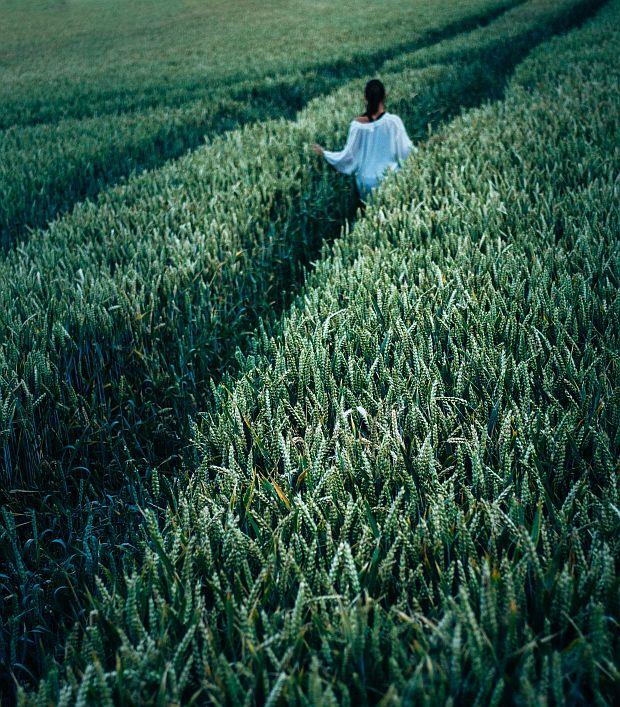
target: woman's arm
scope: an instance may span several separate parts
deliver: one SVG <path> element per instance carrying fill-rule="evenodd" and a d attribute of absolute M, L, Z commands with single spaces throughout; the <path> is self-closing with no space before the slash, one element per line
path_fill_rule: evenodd
<path fill-rule="evenodd" d="M 398 126 L 396 137 L 396 157 L 399 162 L 404 161 L 410 153 L 413 147 L 413 145 L 408 135 L 405 127 L 401 119 L 397 118 Z"/>
<path fill-rule="evenodd" d="M 314 151 L 325 158 L 327 162 L 333 166 L 339 172 L 349 175 L 354 173 L 358 167 L 359 149 L 359 132 L 356 128 L 354 123 L 352 123 L 349 130 L 347 141 L 343 150 L 335 152 L 325 150 L 318 145 L 313 146 Z"/>

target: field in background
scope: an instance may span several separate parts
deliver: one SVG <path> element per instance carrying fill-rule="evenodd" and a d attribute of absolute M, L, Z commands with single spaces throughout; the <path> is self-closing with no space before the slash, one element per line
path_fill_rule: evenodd
<path fill-rule="evenodd" d="M 11 3 L 4 7 L 0 37 L 0 66 L 4 75 L 0 95 L 0 154 L 0 247 L 12 244 L 32 227 L 40 226 L 85 197 L 94 197 L 102 187 L 196 147 L 214 134 L 267 117 L 291 117 L 312 97 L 324 94 L 346 80 L 374 73 L 386 59 L 486 22 L 521 0 L 471 0 L 457 4 L 443 0 L 431 4 L 396 0 L 381 3 L 381 12 L 371 12 L 360 3 L 270 2 L 137 2 Z"/>
<path fill-rule="evenodd" d="M 272 2 L 270 16 L 254 3 L 63 3 L 38 5 L 24 42 L 27 10 L 11 1 L 3 60 L 17 89 L 0 108 L 24 121 L 0 133 L 0 214 L 5 214 L 5 252 L 0 255 L 0 660 L 0 689 L 11 695 L 15 682 L 30 688 L 45 675 L 38 703 L 232 701 L 311 704 L 442 695 L 457 700 L 608 700 L 615 674 L 617 472 L 620 408 L 617 381 L 617 209 L 613 208 L 619 99 L 613 88 L 619 4 L 614 0 L 584 29 L 549 42 L 592 16 L 606 3 L 584 0 L 411 4 L 389 1 L 382 17 L 359 4 Z M 370 72 L 380 74 L 421 153 L 340 240 L 340 228 L 355 213 L 350 185 L 311 156 L 308 143 L 339 144 Z M 105 188 L 139 166 L 154 166 L 200 142 L 207 131 L 207 145 L 114 188 Z M 25 226 L 50 218 L 76 203 L 72 213 L 29 235 Z M 213 96 L 200 71 L 207 60 L 219 91 Z M 249 12 L 256 32 L 241 31 L 237 18 Z M 460 111 L 497 100 L 442 127 Z M 439 131 L 425 148 L 429 125 Z M 100 190 L 96 203 L 78 201 Z M 320 257 L 305 286 L 306 269 Z"/>
<path fill-rule="evenodd" d="M 4 76 L 0 92 L 0 125 L 28 124 L 164 105 L 178 107 L 179 101 L 209 97 L 215 86 L 297 72 L 304 67 L 330 67 L 359 55 L 367 56 L 414 40 L 417 32 L 426 33 L 429 29 L 509 3 L 492 0 L 468 0 L 456 4 L 448 0 L 433 2 L 382 0 L 380 7 L 348 0 L 336 3 L 307 0 L 238 0 L 139 0 L 130 3 L 120 0 L 53 0 L 49 2 L 3 0 L 0 34 L 0 64 Z"/>

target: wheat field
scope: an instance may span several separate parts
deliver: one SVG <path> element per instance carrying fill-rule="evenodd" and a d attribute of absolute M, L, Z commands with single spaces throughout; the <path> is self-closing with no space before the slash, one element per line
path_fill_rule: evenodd
<path fill-rule="evenodd" d="M 386 2 L 382 14 L 357 3 L 282 2 L 134 3 L 83 0 L 66 3 L 5 3 L 0 145 L 0 584 L 0 694 L 7 704 L 479 705 L 612 705 L 618 692 L 620 371 L 619 107 L 620 1 Z M 341 144 L 368 76 L 379 76 L 388 88 L 389 110 L 399 114 L 418 149 L 360 212 L 350 182 L 315 159 L 310 143 Z"/>

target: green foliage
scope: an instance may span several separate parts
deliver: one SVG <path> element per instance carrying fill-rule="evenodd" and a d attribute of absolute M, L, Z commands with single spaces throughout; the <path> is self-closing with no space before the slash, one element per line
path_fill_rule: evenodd
<path fill-rule="evenodd" d="M 179 474 L 179 455 L 186 438 L 185 421 L 210 405 L 210 378 L 231 364 L 236 347 L 248 341 L 260 317 L 268 318 L 287 300 L 282 291 L 294 283 L 323 240 L 331 238 L 354 206 L 349 183 L 319 167 L 306 152 L 309 141 L 343 139 L 348 117 L 356 109 L 362 84 L 357 82 L 308 107 L 295 123 L 272 121 L 217 138 L 197 153 L 103 195 L 97 205 L 85 204 L 8 255 L 0 265 L 2 316 L 0 359 L 0 395 L 2 414 L 0 470 L 7 508 L 18 517 L 26 510 L 45 534 L 36 545 L 28 523 L 19 522 L 14 541 L 6 528 L 0 540 L 6 567 L 2 596 L 3 635 L 10 661 L 20 674 L 41 670 L 50 657 L 49 645 L 63 646 L 57 637 L 82 616 L 85 594 L 92 592 L 102 561 L 114 577 L 121 557 L 136 554 L 132 533 L 147 502 L 165 503 Z M 413 136 L 423 137 L 426 125 L 500 91 L 507 72 L 529 46 L 529 37 L 543 26 L 550 32 L 578 18 L 586 4 L 570 2 L 558 9 L 536 0 L 538 12 L 515 10 L 509 27 L 522 23 L 511 43 L 503 40 L 506 24 L 488 25 L 483 46 L 477 32 L 472 63 L 447 64 L 383 75 L 392 89 L 391 106 L 404 117 Z M 484 62 L 493 59 L 493 70 Z"/>
<path fill-rule="evenodd" d="M 76 3 L 51 3 L 29 0 L 18 3 L 8 1 L 4 7 L 0 39 L 5 81 L 1 86 L 2 127 L 56 122 L 61 119 L 127 112 L 161 106 L 174 107 L 192 98 L 208 98 L 214 86 L 231 86 L 246 80 L 297 74 L 300 67 L 323 66 L 336 69 L 341 62 L 425 38 L 429 32 L 443 29 L 449 22 L 457 23 L 469 16 L 483 17 L 495 9 L 508 7 L 516 1 L 464 0 L 457 9 L 445 0 L 429 5 L 420 1 L 384 0 L 381 13 L 374 13 L 352 0 L 319 6 L 312 0 L 269 0 L 260 3 L 255 0 L 232 4 L 216 0 L 205 3 L 200 0 L 138 0 L 130 5 L 122 0 L 92 0 Z"/>
<path fill-rule="evenodd" d="M 4 44 L 3 82 L 0 91 L 0 181 L 0 246 L 12 243 L 28 227 L 39 226 L 131 172 L 158 165 L 204 143 L 204 138 L 268 116 L 290 118 L 312 98 L 354 78 L 373 74 L 385 60 L 491 20 L 518 0 L 470 0 L 456 4 L 444 0 L 432 4 L 391 0 L 382 1 L 381 13 L 370 13 L 366 7 L 350 0 L 326 4 L 318 11 L 315 4 L 304 0 L 241 3 L 156 1 L 131 3 L 117 1 L 72 3 L 67 8 L 26 1 L 3 9 L 3 33 L 0 28 L 0 44 Z M 276 43 L 271 36 L 275 25 L 281 33 Z"/>
<path fill-rule="evenodd" d="M 126 445 L 138 453 L 157 434 L 166 445 L 166 410 L 173 410 L 175 420 L 192 411 L 214 372 L 230 360 L 231 351 L 245 339 L 260 316 L 269 311 L 327 235 L 334 234 L 354 204 L 348 183 L 317 166 L 306 149 L 311 140 L 342 140 L 347 118 L 360 100 L 358 82 L 310 105 L 294 123 L 277 120 L 251 126 L 218 138 L 186 158 L 104 194 L 96 205 L 87 202 L 7 256 L 0 265 L 3 324 L 0 354 L 3 456 L 2 481 L 11 485 L 39 485 L 59 468 L 67 473 L 77 462 L 90 470 L 95 460 L 106 467 Z M 528 48 L 532 33 L 551 32 L 578 18 L 588 3 L 569 0 L 559 9 L 542 0 L 534 0 L 524 13 L 519 7 L 507 22 L 487 26 L 482 52 L 479 33 L 475 33 L 472 63 L 440 64 L 383 76 L 392 85 L 392 108 L 403 114 L 412 135 L 422 138 L 428 123 L 501 90 L 507 71 Z M 506 26 L 510 27 L 512 42 L 505 40 Z M 421 51 L 410 56 L 419 63 Z"/>
<path fill-rule="evenodd" d="M 38 699 L 86 703 L 104 698 L 117 703 L 312 704 L 534 704 L 612 704 L 618 680 L 618 520 L 620 276 L 618 189 L 620 117 L 617 107 L 620 2 L 612 0 L 587 27 L 545 44 L 520 66 L 503 101 L 466 112 L 429 141 L 396 177 L 385 183 L 363 219 L 328 248 L 274 335 L 262 331 L 234 374 L 214 389 L 214 403 L 195 428 L 195 446 L 201 460 L 185 486 L 171 492 L 165 513 L 145 512 L 143 556 L 111 581 L 100 579 L 86 628 L 72 634 L 62 675 L 55 671 L 41 684 Z M 34 704 L 36 696 L 21 694 L 22 704 Z"/>

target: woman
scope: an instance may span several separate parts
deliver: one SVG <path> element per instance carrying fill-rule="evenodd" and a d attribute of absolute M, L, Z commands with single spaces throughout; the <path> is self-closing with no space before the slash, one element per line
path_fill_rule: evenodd
<path fill-rule="evenodd" d="M 412 145 L 402 121 L 398 116 L 385 111 L 385 88 L 381 81 L 373 79 L 365 86 L 366 112 L 351 122 L 346 144 L 343 150 L 338 152 L 330 152 L 315 144 L 313 148 L 316 153 L 324 158 L 340 172 L 348 175 L 355 174 L 356 182 L 361 200 L 365 202 L 372 191 L 389 171 L 397 171 L 401 163 L 411 151 Z"/>

